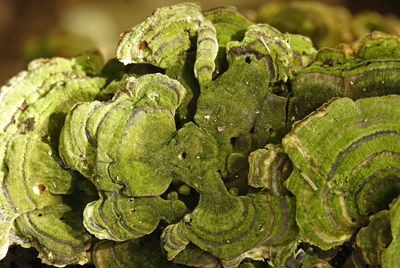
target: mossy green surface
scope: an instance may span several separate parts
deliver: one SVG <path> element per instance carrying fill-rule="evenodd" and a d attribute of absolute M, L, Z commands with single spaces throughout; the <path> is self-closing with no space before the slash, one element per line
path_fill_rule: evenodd
<path fill-rule="evenodd" d="M 397 120 L 400 115 L 400 111 L 397 107 L 400 100 L 398 95 L 361 99 L 354 102 L 347 98 L 336 99 L 318 109 L 303 121 L 295 125 L 292 131 L 283 140 L 283 148 L 288 154 L 294 166 L 294 170 L 286 182 L 286 186 L 297 198 L 296 218 L 303 238 L 323 249 L 328 249 L 349 239 L 357 228 L 367 223 L 367 214 L 373 214 L 385 208 L 400 192 L 391 186 L 398 183 L 398 177 L 400 144 L 398 139 L 400 128 Z"/>
<path fill-rule="evenodd" d="M 377 244 L 375 234 L 382 222 L 391 225 L 393 239 L 389 247 L 377 245 L 387 265 L 396 260 L 396 202 L 392 205 L 384 221 L 378 221 L 391 202 L 399 195 L 400 115 L 399 80 L 399 37 L 374 32 L 351 46 L 316 50 L 308 37 L 279 31 L 268 24 L 253 24 L 231 7 L 202 12 L 196 3 L 184 3 L 158 9 L 152 15 L 123 35 L 114 58 L 103 66 L 95 54 L 70 59 L 58 58 L 37 60 L 0 90 L 0 182 L 0 253 L 4 256 L 10 243 L 37 247 L 44 262 L 60 266 L 91 261 L 99 268 L 118 267 L 257 267 L 261 265 L 296 267 L 328 266 L 343 245 L 359 232 L 357 250 L 377 263 L 381 255 L 371 244 Z"/>

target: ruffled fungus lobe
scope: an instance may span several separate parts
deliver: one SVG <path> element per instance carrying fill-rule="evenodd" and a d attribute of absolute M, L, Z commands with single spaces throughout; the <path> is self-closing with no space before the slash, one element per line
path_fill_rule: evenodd
<path fill-rule="evenodd" d="M 153 155 L 160 147 L 168 141 L 170 136 L 175 130 L 174 114 L 185 95 L 185 90 L 177 81 L 160 74 L 149 74 L 134 80 L 134 86 L 130 89 L 125 89 L 116 94 L 113 101 L 105 103 L 96 102 L 88 103 L 81 103 L 75 106 L 68 115 L 60 138 L 60 153 L 64 161 L 72 168 L 89 177 L 99 190 L 111 191 L 124 188 L 124 193 L 128 196 L 152 196 L 162 194 L 168 187 L 172 179 L 159 169 L 152 168 L 162 156 L 157 157 Z"/>
<path fill-rule="evenodd" d="M 392 241 L 392 237 L 390 229 L 390 214 L 388 210 L 383 210 L 369 217 L 369 222 L 367 226 L 360 229 L 360 230 L 357 234 L 355 244 L 355 248 L 352 255 L 352 260 L 356 267 L 375 266 L 379 266 L 381 263 L 381 256 L 391 242 Z"/>
<path fill-rule="evenodd" d="M 215 62 L 214 62 L 218 52 L 218 46 L 217 35 L 216 30 L 211 21 L 206 20 L 202 22 L 198 31 L 196 60 L 194 66 L 194 73 L 200 84 L 210 81 L 212 79 L 212 75 L 215 70 Z"/>
<path fill-rule="evenodd" d="M 136 79 L 128 79 L 126 90 L 117 93 L 113 101 L 106 103 L 95 102 L 79 104 L 72 109 L 66 120 L 60 139 L 60 153 L 65 161 L 69 166 L 90 178 L 101 194 L 101 199 L 87 205 L 84 212 L 84 223 L 88 231 L 100 238 L 121 241 L 139 237 L 152 232 L 156 227 L 160 219 L 170 221 L 182 217 L 186 210 L 185 204 L 178 200 L 164 200 L 157 196 L 165 192 L 172 180 L 172 174 L 168 173 L 167 159 L 171 158 L 169 153 L 159 152 L 160 148 L 166 146 L 175 130 L 174 113 L 185 95 L 185 90 L 177 81 L 160 74 L 149 74 Z M 135 81 L 131 88 L 131 81 Z"/>
<path fill-rule="evenodd" d="M 186 245 L 191 242 L 207 252 L 209 252 L 223 261 L 224 267 L 236 267 L 242 260 L 248 256 L 255 258 L 271 258 L 270 252 L 278 252 L 285 249 L 297 235 L 297 229 L 294 222 L 294 205 L 290 197 L 275 197 L 267 193 L 254 194 L 243 197 L 235 197 L 225 191 L 215 192 L 203 193 L 199 203 L 195 210 L 184 218 L 180 223 L 168 226 L 163 233 L 162 238 L 170 259 L 174 258 L 178 253 L 185 249 Z"/>
<path fill-rule="evenodd" d="M 70 220 L 65 224 L 56 224 L 58 238 L 53 239 L 52 229 L 40 225 L 36 228 L 31 220 L 27 220 L 30 214 L 33 218 L 41 214 L 41 221 L 50 222 L 51 207 L 58 206 L 62 211 L 68 208 L 64 204 L 63 197 L 76 191 L 78 178 L 73 172 L 65 169 L 58 155 L 57 149 L 59 136 L 65 115 L 76 102 L 93 100 L 105 82 L 104 78 L 94 76 L 100 72 L 101 64 L 97 55 L 88 55 L 70 59 L 57 58 L 36 60 L 30 63 L 27 71 L 22 72 L 10 80 L 8 84 L 1 88 L 0 104 L 0 162 L 1 168 L 0 179 L 2 186 L 0 197 L 1 214 L 0 221 L 1 230 L 0 253 L 3 258 L 10 244 L 21 243 L 25 246 L 33 246 L 38 249 L 43 261 L 56 265 L 62 265 L 79 262 L 84 263 L 88 261 L 85 256 L 90 244 L 90 239 L 83 227 L 81 214 L 71 214 Z M 68 233 L 75 237 L 81 237 L 73 242 L 85 246 L 76 247 L 69 244 Z M 10 230 L 16 218 L 15 235 L 10 236 Z"/>
<path fill-rule="evenodd" d="M 260 143 L 264 142 L 273 135 L 264 124 L 270 124 L 281 136 L 285 130 L 285 115 L 286 98 L 273 95 L 271 84 L 280 81 L 285 82 L 292 74 L 293 70 L 300 68 L 308 64 L 315 54 L 315 50 L 308 39 L 299 36 L 281 33 L 271 26 L 265 24 L 249 25 L 242 41 L 233 40 L 227 43 L 226 54 L 228 66 L 226 71 L 213 81 L 201 84 L 200 96 L 197 103 L 197 111 L 194 118 L 196 123 L 216 137 L 219 143 L 227 143 L 229 139 L 251 131 L 254 126 L 254 135 L 261 139 Z M 277 113 L 270 112 L 272 107 L 276 109 Z"/>
<path fill-rule="evenodd" d="M 398 120 L 400 113 L 400 97 L 396 95 L 389 96 L 361 99 L 354 102 L 347 98 L 336 99 L 318 109 L 304 120 L 294 125 L 294 129 L 283 139 L 283 147 L 294 165 L 294 170 L 286 182 L 286 186 L 296 197 L 296 217 L 303 239 L 323 249 L 328 249 L 345 241 L 361 226 L 367 223 L 368 216 L 386 208 L 393 198 L 397 197 L 400 193 L 399 180 L 400 160 L 400 127 Z"/>
<path fill-rule="evenodd" d="M 375 32 L 365 36 L 354 44 L 353 50 L 348 51 L 340 49 L 323 49 L 319 51 L 313 63 L 309 66 L 297 71 L 292 83 L 292 90 L 293 96 L 290 100 L 288 107 L 288 116 L 291 125 L 294 121 L 300 120 L 334 97 L 348 97 L 354 100 L 356 99 L 400 93 L 400 57 L 398 50 L 400 44 L 400 40 L 398 36 L 379 33 Z"/>
<path fill-rule="evenodd" d="M 160 197 L 138 197 L 134 198 L 125 196 L 117 192 L 113 192 L 94 202 L 88 203 L 84 211 L 84 224 L 87 230 L 98 238 L 103 239 L 107 239 L 117 241 L 125 241 L 133 238 L 137 238 L 153 232 L 161 219 L 170 222 L 176 221 L 182 217 L 187 210 L 185 204 L 178 200 L 165 200 Z"/>
<path fill-rule="evenodd" d="M 170 67 L 175 64 L 177 59 L 181 56 L 180 53 L 190 48 L 190 38 L 195 35 L 203 18 L 200 8 L 197 3 L 185 3 L 157 9 L 154 14 L 124 34 L 117 49 L 116 56 L 119 60 L 125 64 L 136 63 L 149 63 L 155 66 L 163 68 Z"/>
<path fill-rule="evenodd" d="M 381 258 L 381 263 L 383 268 L 390 267 L 396 267 L 400 260 L 400 255 L 398 254 L 400 250 L 399 228 L 400 220 L 400 202 L 398 197 L 391 205 L 389 210 L 390 216 L 390 223 L 392 238 L 393 238 L 387 249 L 382 253 Z"/>
<path fill-rule="evenodd" d="M 88 262 L 87 252 L 90 248 L 92 238 L 82 225 L 82 217 L 79 212 L 64 204 L 58 204 L 28 212 L 17 218 L 15 225 L 20 235 L 29 238 L 31 244 L 37 248 L 39 252 L 39 256 L 42 260 L 42 262 L 53 265 L 62 266 L 69 263 L 75 263 L 84 264 Z"/>
<path fill-rule="evenodd" d="M 93 262 L 97 268 L 123 268 L 146 267 L 178 267 L 167 260 L 164 255 L 160 254 L 155 249 L 159 249 L 159 236 L 152 234 L 141 239 L 134 239 L 123 242 L 119 242 L 104 240 L 96 244 L 93 249 L 92 254 Z"/>
<path fill-rule="evenodd" d="M 282 150 L 281 146 L 276 146 L 272 144 L 268 144 L 264 149 L 259 149 L 251 153 L 249 157 L 249 162 L 248 185 L 257 188 L 265 188 L 271 191 L 275 195 L 283 195 L 288 192 L 283 188 L 283 183 L 288 177 L 292 171 L 292 167 L 289 159 L 287 155 Z"/>

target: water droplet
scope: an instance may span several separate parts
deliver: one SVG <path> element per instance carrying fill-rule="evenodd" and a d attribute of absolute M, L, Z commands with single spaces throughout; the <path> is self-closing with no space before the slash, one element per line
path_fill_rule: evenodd
<path fill-rule="evenodd" d="M 37 195 L 42 195 L 46 190 L 46 186 L 44 184 L 40 184 L 36 186 L 35 186 L 32 188 L 33 192 Z"/>
<path fill-rule="evenodd" d="M 33 192 L 37 195 L 40 195 L 39 190 L 37 186 L 35 186 L 32 188 Z"/>

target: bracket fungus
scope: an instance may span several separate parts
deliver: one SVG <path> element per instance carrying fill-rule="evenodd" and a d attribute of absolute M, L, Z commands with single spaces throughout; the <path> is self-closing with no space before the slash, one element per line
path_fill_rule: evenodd
<path fill-rule="evenodd" d="M 0 89 L 0 257 L 4 258 L 10 245 L 16 244 L 37 249 L 43 262 L 58 266 L 91 262 L 98 268 L 121 267 L 258 267 L 331 267 L 338 261 L 352 261 L 355 267 L 373 266 L 396 267 L 399 254 L 400 132 L 400 113 L 399 36 L 373 32 L 352 44 L 317 50 L 308 37 L 280 31 L 268 24 L 253 24 L 230 6 L 202 12 L 197 3 L 184 3 L 157 9 L 152 15 L 123 35 L 117 49 L 116 57 L 104 65 L 95 54 L 70 58 L 37 59 Z"/>

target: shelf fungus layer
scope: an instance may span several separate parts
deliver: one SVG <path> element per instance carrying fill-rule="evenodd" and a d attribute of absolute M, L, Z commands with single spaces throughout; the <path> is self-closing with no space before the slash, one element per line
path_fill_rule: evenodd
<path fill-rule="evenodd" d="M 186 213 L 186 207 L 184 203 L 178 200 L 165 200 L 158 196 L 164 193 L 172 181 L 173 177 L 168 166 L 168 159 L 172 159 L 168 151 L 163 152 L 161 148 L 166 147 L 175 131 L 174 115 L 186 92 L 179 82 L 160 74 L 148 74 L 137 79 L 133 77 L 126 80 L 126 84 L 116 94 L 112 101 L 106 102 L 93 102 L 79 103 L 71 110 L 66 119 L 64 127 L 60 136 L 60 154 L 67 165 L 88 177 L 100 193 L 100 199 L 86 205 L 84 213 L 84 223 L 89 232 L 101 239 L 124 241 L 151 233 L 157 226 L 161 219 L 171 222 L 176 221 Z"/>
<path fill-rule="evenodd" d="M 400 113 L 400 97 L 396 95 L 389 96 L 368 98 L 355 101 L 347 98 L 335 99 L 323 106 L 300 122 L 295 124 L 292 131 L 283 139 L 283 147 L 293 164 L 294 168 L 285 185 L 296 197 L 296 218 L 303 239 L 323 249 L 328 249 L 349 239 L 358 228 L 368 223 L 368 216 L 388 207 L 391 201 L 400 194 L 400 172 L 400 127 L 398 120 Z"/>
<path fill-rule="evenodd" d="M 106 102 L 93 102 L 79 103 L 71 110 L 66 119 L 64 127 L 60 136 L 60 155 L 68 166 L 90 178 L 99 190 L 110 191 L 122 189 L 126 196 L 153 196 L 162 194 L 168 187 L 173 178 L 162 171 L 163 155 L 153 155 L 157 150 L 169 141 L 170 137 L 175 130 L 174 113 L 185 95 L 185 90 L 177 81 L 160 74 L 148 74 L 137 79 L 133 77 L 127 80 L 125 86 L 117 93 L 112 101 Z M 156 165 L 160 168 L 152 168 Z"/>
<path fill-rule="evenodd" d="M 278 196 L 286 194 L 287 190 L 284 188 L 283 183 L 288 177 L 292 170 L 291 163 L 287 155 L 283 151 L 280 145 L 267 144 L 265 148 L 254 151 L 249 155 L 249 162 L 248 185 L 257 188 L 264 188 L 270 190 L 274 195 Z"/>
<path fill-rule="evenodd" d="M 386 249 L 392 240 L 390 221 L 390 214 L 388 210 L 383 210 L 369 217 L 369 222 L 367 226 L 360 229 L 360 230 L 357 234 L 353 252 L 351 257 L 355 267 L 378 267 L 381 263 L 381 258 L 382 254 Z"/>
<path fill-rule="evenodd" d="M 297 229 L 294 219 L 294 200 L 288 196 L 275 196 L 267 192 L 263 192 L 237 197 L 230 194 L 222 184 L 218 174 L 214 172 L 205 172 L 202 176 L 203 186 L 199 185 L 200 178 L 194 180 L 190 185 L 200 193 L 199 203 L 192 213 L 186 215 L 179 223 L 167 226 L 162 233 L 163 247 L 168 252 L 168 256 L 171 260 L 186 247 L 190 242 L 221 259 L 225 267 L 236 267 L 244 259 L 249 256 L 260 259 L 271 257 L 271 252 L 279 252 L 282 248 L 287 249 L 289 244 L 297 238 Z"/>
<path fill-rule="evenodd" d="M 286 132 L 286 116 L 287 90 L 283 89 L 280 95 L 273 92 L 273 83 L 283 83 L 293 76 L 294 71 L 308 65 L 314 57 L 316 52 L 308 38 L 302 36 L 287 34 L 283 34 L 276 29 L 266 24 L 258 24 L 247 27 L 242 40 L 232 40 L 226 44 L 226 70 L 213 79 L 208 81 L 202 80 L 194 121 L 202 128 L 214 136 L 222 146 L 226 146 L 231 138 L 235 138 L 242 134 L 251 132 L 255 144 L 263 146 L 270 140 L 279 140 Z M 210 61 L 208 65 L 211 69 L 215 62 Z"/>
<path fill-rule="evenodd" d="M 97 243 L 92 250 L 92 256 L 93 262 L 97 268 L 134 268 L 141 267 L 156 268 L 163 267 L 178 268 L 183 266 L 176 265 L 168 261 L 163 254 L 158 250 L 154 250 L 159 248 L 159 236 L 152 234 L 140 239 L 134 239 L 122 242 L 103 240 Z"/>
<path fill-rule="evenodd" d="M 195 36 L 200 25 L 203 20 L 203 16 L 197 3 L 183 3 L 172 6 L 160 8 L 156 10 L 153 14 L 141 23 L 134 27 L 129 31 L 125 33 L 120 42 L 116 53 L 116 57 L 125 64 L 134 63 L 148 63 L 161 68 L 165 68 L 170 67 L 176 63 L 181 57 L 183 52 L 190 48 L 191 44 L 190 38 Z"/>
<path fill-rule="evenodd" d="M 381 263 L 383 268 L 393 268 L 397 266 L 400 261 L 399 251 L 400 249 L 399 229 L 400 217 L 400 198 L 396 198 L 390 206 L 389 213 L 391 234 L 392 236 L 392 240 L 387 248 L 381 255 Z"/>
<path fill-rule="evenodd" d="M 337 97 L 347 97 L 354 100 L 364 98 L 400 93 L 400 54 L 398 53 L 400 45 L 400 40 L 399 36 L 386 34 L 378 32 L 374 32 L 365 36 L 353 44 L 353 48 L 347 47 L 339 49 L 325 48 L 320 50 L 312 64 L 304 68 L 297 70 L 292 81 L 292 91 L 293 95 L 290 99 L 288 107 L 288 116 L 290 124 L 302 119 L 306 116 L 331 99 Z"/>
<path fill-rule="evenodd" d="M 56 239 L 51 241 L 46 239 L 51 236 L 45 229 L 37 232 L 23 231 L 34 227 L 27 221 L 23 224 L 18 224 L 31 215 L 43 214 L 48 215 L 52 213 L 52 206 L 63 206 L 65 196 L 78 192 L 79 175 L 66 168 L 59 157 L 57 148 L 59 136 L 66 114 L 75 103 L 83 101 L 93 101 L 107 80 L 99 76 L 102 63 L 101 59 L 98 55 L 92 54 L 69 59 L 62 58 L 42 59 L 35 60 L 30 63 L 27 70 L 21 72 L 0 89 L 0 180 L 2 189 L 0 193 L 0 258 L 4 257 L 10 244 L 21 244 L 37 248 L 44 261 L 60 265 L 79 262 L 83 263 L 88 261 L 85 255 L 88 247 L 76 247 L 73 252 L 69 251 L 62 238 Z M 84 233 L 81 214 L 70 214 L 71 218 L 64 224 L 56 223 L 58 230 L 61 234 L 75 228 Z M 90 236 L 86 235 L 77 238 L 76 243 L 90 244 Z M 17 235 L 11 236 L 11 232 Z"/>
<path fill-rule="evenodd" d="M 90 248 L 92 238 L 82 225 L 82 218 L 79 211 L 75 211 L 70 207 L 64 204 L 58 204 L 26 213 L 17 218 L 15 226 L 18 230 L 18 234 L 28 238 L 29 243 L 35 246 L 40 251 L 39 256 L 44 263 L 59 266 L 64 266 L 68 263 L 75 263 L 84 264 L 88 262 L 88 252 Z"/>
<path fill-rule="evenodd" d="M 128 197 L 117 192 L 113 192 L 99 200 L 89 203 L 84 210 L 84 224 L 87 230 L 101 239 L 107 239 L 117 241 L 123 241 L 144 236 L 153 232 L 161 219 L 170 222 L 175 222 L 181 218 L 186 213 L 187 209 L 183 202 L 176 200 L 165 200 L 158 196 L 150 197 Z"/>

